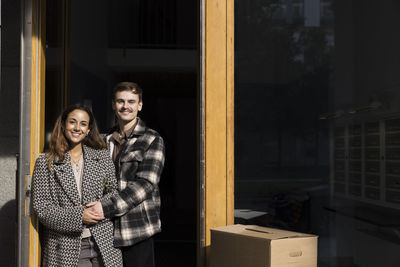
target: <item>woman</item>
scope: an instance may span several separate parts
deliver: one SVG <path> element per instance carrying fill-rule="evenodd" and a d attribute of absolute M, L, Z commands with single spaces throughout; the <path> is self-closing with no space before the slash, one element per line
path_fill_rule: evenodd
<path fill-rule="evenodd" d="M 98 215 L 85 208 L 85 203 L 109 198 L 116 188 L 116 182 L 114 165 L 107 151 L 106 146 L 100 135 L 92 111 L 86 107 L 81 105 L 74 105 L 69 107 L 58 117 L 50 139 L 50 149 L 48 153 L 41 155 L 36 161 L 33 176 L 33 185 L 32 196 L 34 209 L 40 221 L 44 225 L 43 238 L 43 266 L 117 266 L 122 266 L 121 251 L 113 247 L 113 223 L 106 219 L 101 221 Z"/>

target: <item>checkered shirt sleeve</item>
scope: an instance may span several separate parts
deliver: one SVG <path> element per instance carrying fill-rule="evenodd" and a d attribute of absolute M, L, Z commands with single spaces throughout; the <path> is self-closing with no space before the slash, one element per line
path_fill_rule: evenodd
<path fill-rule="evenodd" d="M 144 141 L 150 143 L 147 150 L 143 152 L 143 160 L 138 164 L 135 177 L 124 177 L 124 174 L 120 178 L 120 191 L 118 195 L 111 196 L 110 200 L 105 200 L 101 201 L 103 208 L 104 216 L 107 217 L 122 216 L 131 210 L 131 208 L 138 205 L 147 199 L 152 197 L 153 192 L 158 185 L 164 164 L 165 156 L 165 151 L 163 139 L 158 135 L 151 135 Z"/>

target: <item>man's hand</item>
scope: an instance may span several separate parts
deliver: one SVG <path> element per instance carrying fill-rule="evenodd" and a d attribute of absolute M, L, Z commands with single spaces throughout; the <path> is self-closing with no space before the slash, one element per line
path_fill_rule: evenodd
<path fill-rule="evenodd" d="M 97 202 L 90 202 L 86 204 L 86 209 L 84 210 L 88 210 L 95 215 L 102 219 L 99 220 L 105 219 L 102 206 L 100 202 L 96 201 Z"/>
<path fill-rule="evenodd" d="M 86 224 L 95 224 L 105 218 L 102 216 L 100 216 L 95 212 L 87 208 L 86 208 L 83 213 L 83 223 Z"/>

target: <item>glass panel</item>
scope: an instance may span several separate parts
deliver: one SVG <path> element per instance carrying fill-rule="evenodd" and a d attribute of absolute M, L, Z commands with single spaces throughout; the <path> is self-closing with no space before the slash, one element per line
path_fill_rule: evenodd
<path fill-rule="evenodd" d="M 400 4 L 390 0 L 375 1 L 369 0 L 267 0 L 242 1 L 236 0 L 235 6 L 235 223 L 254 224 L 315 234 L 319 236 L 318 266 L 399 266 L 400 260 L 395 252 L 400 249 L 400 179 L 400 77 L 398 73 L 400 66 L 400 37 L 394 34 L 400 26 Z M 246 217 L 241 213 L 246 210 Z"/>

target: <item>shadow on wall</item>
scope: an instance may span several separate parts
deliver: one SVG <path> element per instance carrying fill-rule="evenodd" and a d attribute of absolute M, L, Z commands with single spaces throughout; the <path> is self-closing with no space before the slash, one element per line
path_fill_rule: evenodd
<path fill-rule="evenodd" d="M 17 214 L 16 199 L 9 201 L 1 207 L 0 212 L 0 258 L 1 266 L 8 267 L 12 267 L 16 266 L 16 256 L 17 224 Z"/>

